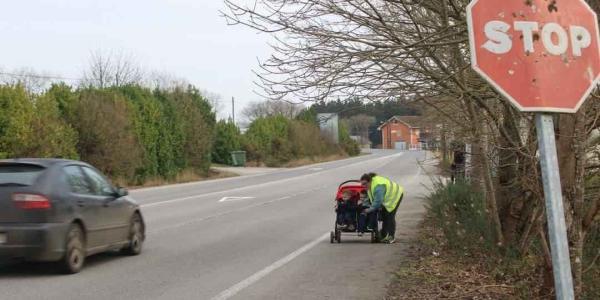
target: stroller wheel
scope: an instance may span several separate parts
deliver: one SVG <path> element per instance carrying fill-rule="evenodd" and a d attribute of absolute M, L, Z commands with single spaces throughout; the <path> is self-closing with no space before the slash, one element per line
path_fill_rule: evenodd
<path fill-rule="evenodd" d="M 377 240 L 377 233 L 373 231 L 372 233 L 371 231 L 371 243 L 375 243 L 379 242 Z"/>
<path fill-rule="evenodd" d="M 335 235 L 333 231 L 331 232 L 330 233 L 330 243 L 331 243 L 333 244 L 335 239 Z"/>
<path fill-rule="evenodd" d="M 341 231 L 337 230 L 339 231 L 336 231 L 336 239 L 337 243 L 341 243 Z"/>

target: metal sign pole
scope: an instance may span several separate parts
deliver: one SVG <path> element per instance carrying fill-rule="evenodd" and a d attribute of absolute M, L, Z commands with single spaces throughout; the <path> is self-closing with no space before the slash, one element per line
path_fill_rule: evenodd
<path fill-rule="evenodd" d="M 574 294 L 566 226 L 559 169 L 555 138 L 554 123 L 552 115 L 539 112 L 536 116 L 536 124 L 538 139 L 543 182 L 545 198 L 548 228 L 551 247 L 553 271 L 555 283 L 556 295 L 556 299 L 574 299 Z"/>

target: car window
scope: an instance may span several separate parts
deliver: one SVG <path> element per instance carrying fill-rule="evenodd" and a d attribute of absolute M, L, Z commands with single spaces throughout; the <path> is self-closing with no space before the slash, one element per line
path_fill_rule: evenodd
<path fill-rule="evenodd" d="M 70 187 L 72 192 L 80 194 L 93 194 L 92 188 L 86 179 L 80 167 L 78 166 L 68 166 L 63 169 L 65 173 L 67 182 Z"/>
<path fill-rule="evenodd" d="M 100 174 L 96 171 L 91 168 L 83 167 L 84 172 L 89 178 L 93 188 L 94 194 L 104 196 L 109 196 L 114 194 L 114 190 L 111 184 Z"/>
<path fill-rule="evenodd" d="M 45 169 L 44 167 L 36 165 L 28 164 L 14 164 L 0 164 L 0 186 L 9 186 L 13 185 L 18 186 L 26 186 L 33 185 L 38 177 Z"/>

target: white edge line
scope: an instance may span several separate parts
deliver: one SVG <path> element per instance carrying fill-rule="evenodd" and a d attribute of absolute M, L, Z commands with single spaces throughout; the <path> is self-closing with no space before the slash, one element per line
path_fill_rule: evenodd
<path fill-rule="evenodd" d="M 367 160 L 361 161 L 356 162 L 349 164 L 333 169 L 328 169 L 321 171 L 288 178 L 272 181 L 265 182 L 253 185 L 250 185 L 232 189 L 212 192 L 204 194 L 194 195 L 186 197 L 157 202 L 145 204 L 141 204 L 140 207 L 144 208 L 158 206 L 173 203 L 185 201 L 198 198 L 227 193 L 235 192 L 251 188 L 270 185 L 273 184 L 280 183 L 307 177 L 317 175 L 322 173 L 328 171 L 345 168 L 359 164 L 381 160 L 402 156 L 405 152 L 401 152 L 391 155 L 389 155 Z"/>
<path fill-rule="evenodd" d="M 244 289 L 248 287 L 257 282 L 274 271 L 282 267 L 293 260 L 297 257 L 311 249 L 327 238 L 331 234 L 328 232 L 323 235 L 293 252 L 270 265 L 243 280 L 227 289 L 223 291 L 210 300 L 225 300 L 230 298 L 234 296 Z"/>
<path fill-rule="evenodd" d="M 346 158 L 343 159 L 324 162 L 293 168 L 281 168 L 278 170 L 272 172 L 262 173 L 250 175 L 243 175 L 224 178 L 204 180 L 185 183 L 174 184 L 152 187 L 133 189 L 129 190 L 132 192 L 142 192 L 160 190 L 164 189 L 184 187 L 191 186 L 199 185 L 209 183 L 214 183 L 225 182 L 234 180 L 242 178 L 251 178 L 264 176 L 274 174 L 283 173 L 305 169 L 326 164 L 333 164 L 333 163 L 351 160 L 357 160 L 366 156 L 364 154 L 359 156 Z M 371 153 L 367 153 L 366 157 L 373 154 Z"/>

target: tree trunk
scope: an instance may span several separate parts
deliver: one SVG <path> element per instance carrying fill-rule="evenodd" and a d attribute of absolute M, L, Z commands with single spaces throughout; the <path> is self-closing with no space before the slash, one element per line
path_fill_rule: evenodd
<path fill-rule="evenodd" d="M 505 243 L 498 211 L 496 195 L 493 179 L 491 174 L 492 168 L 485 145 L 484 136 L 482 133 L 481 128 L 485 126 L 480 117 L 481 112 L 477 111 L 472 101 L 466 101 L 469 116 L 472 121 L 472 128 L 471 128 L 474 139 L 473 144 L 473 150 L 479 153 L 478 157 L 481 165 L 483 184 L 487 197 L 488 216 L 490 217 L 495 235 L 497 245 L 503 247 Z"/>
<path fill-rule="evenodd" d="M 552 262 L 552 257 L 545 230 L 544 231 L 543 226 L 544 222 L 540 222 L 538 228 L 539 236 L 545 264 L 543 270 L 543 289 L 541 289 L 542 294 L 545 291 L 552 291 L 548 293 L 540 295 L 540 297 L 549 297 L 554 295 L 554 282 Z"/>
<path fill-rule="evenodd" d="M 517 237 L 520 223 L 523 218 L 521 214 L 524 210 L 524 198 L 525 196 L 519 181 L 521 177 L 519 170 L 519 160 L 518 153 L 512 145 L 521 145 L 519 130 L 516 125 L 519 121 L 518 116 L 508 102 L 504 102 L 504 116 L 502 125 L 505 131 L 510 136 L 499 135 L 500 144 L 498 150 L 499 163 L 498 170 L 498 179 L 499 183 L 498 194 L 498 201 L 499 213 L 503 228 L 504 237 L 507 245 L 515 245 L 519 242 Z"/>
<path fill-rule="evenodd" d="M 449 161 L 448 148 L 447 141 L 447 137 L 446 124 L 444 123 L 442 123 L 441 136 L 441 144 L 442 158 L 444 165 L 447 165 Z"/>
<path fill-rule="evenodd" d="M 586 153 L 586 140 L 587 140 L 585 127 L 586 121 L 585 109 L 583 109 L 575 119 L 575 130 L 573 138 L 573 144 L 575 160 L 575 181 L 573 191 L 573 222 L 571 228 L 570 240 L 571 252 L 571 258 L 573 267 L 575 290 L 576 295 L 582 296 L 583 292 L 583 262 L 582 264 L 585 238 L 585 233 L 583 229 L 583 223 L 585 216 L 585 175 Z"/>

